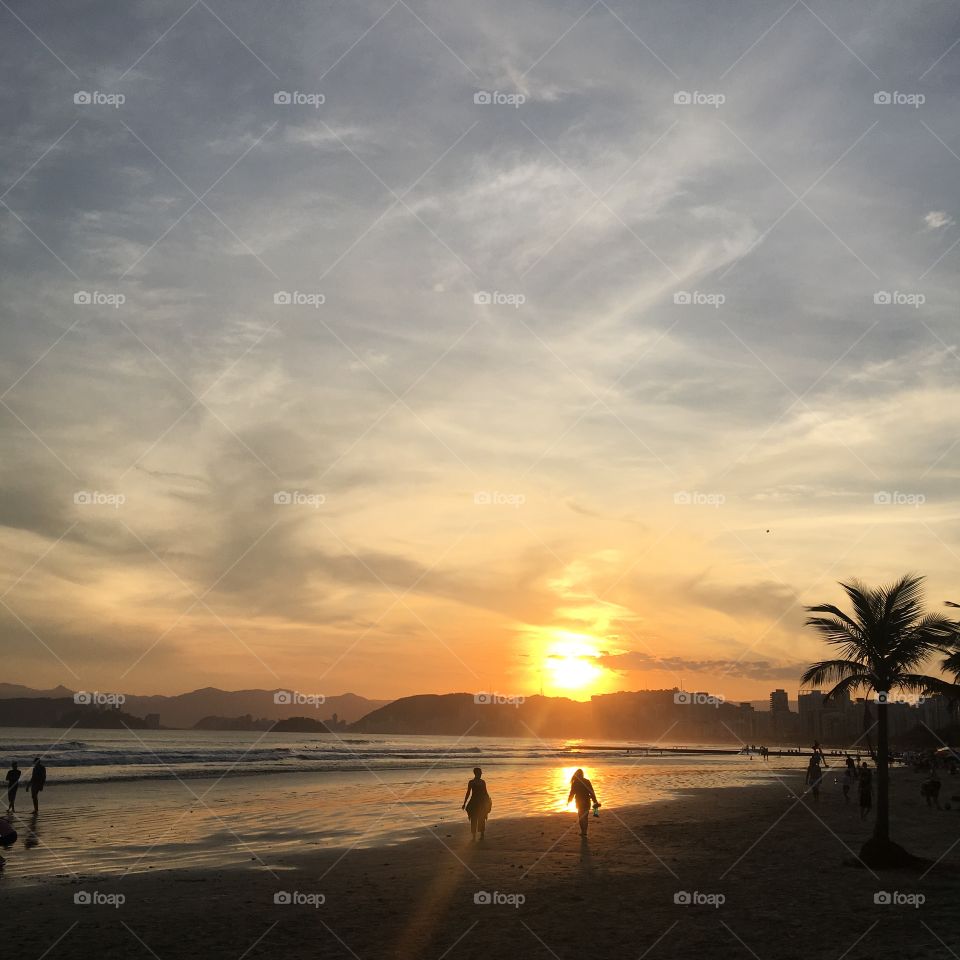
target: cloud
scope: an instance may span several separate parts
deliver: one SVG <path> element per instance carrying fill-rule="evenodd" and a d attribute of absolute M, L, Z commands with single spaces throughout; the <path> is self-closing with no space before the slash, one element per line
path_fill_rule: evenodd
<path fill-rule="evenodd" d="M 719 682 L 724 678 L 744 679 L 756 681 L 797 681 L 809 663 L 775 663 L 763 660 L 690 659 L 676 656 L 660 657 L 637 651 L 629 651 L 622 654 L 613 654 L 600 657 L 597 661 L 603 666 L 616 671 L 624 672 L 665 671 L 677 674 L 693 673 L 707 674 L 713 682 Z"/>
<path fill-rule="evenodd" d="M 930 211 L 924 217 L 925 226 L 927 230 L 939 230 L 948 228 L 955 225 L 955 220 L 944 211 Z"/>

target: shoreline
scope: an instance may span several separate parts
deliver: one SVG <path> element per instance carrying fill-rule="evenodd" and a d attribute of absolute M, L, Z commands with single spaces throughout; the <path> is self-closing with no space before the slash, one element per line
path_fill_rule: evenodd
<path fill-rule="evenodd" d="M 859 821 L 855 803 L 844 804 L 838 788 L 826 788 L 819 805 L 798 797 L 801 776 L 748 787 L 702 788 L 648 804 L 602 809 L 585 846 L 578 841 L 573 812 L 490 821 L 485 844 L 471 845 L 466 820 L 391 846 L 286 852 L 228 868 L 159 870 L 117 878 L 50 879 L 34 885 L 5 884 L 10 917 L 31 917 L 31 924 L 10 923 L 8 945 L 41 954 L 60 935 L 56 957 L 150 955 L 171 956 L 188 941 L 191 953 L 213 958 L 264 957 L 281 949 L 285 956 L 382 957 L 489 957 L 492 951 L 508 950 L 535 957 L 617 956 L 691 958 L 732 951 L 731 956 L 808 959 L 812 956 L 918 958 L 958 947 L 954 920 L 960 876 L 960 802 L 948 810 L 927 809 L 918 795 L 921 777 L 903 769 L 892 776 L 892 834 L 913 852 L 940 861 L 923 875 L 899 872 L 879 874 L 850 864 L 873 823 Z M 875 897 L 884 892 L 924 896 L 922 907 L 876 904 Z M 74 904 L 74 894 L 125 897 L 123 904 Z M 960 792 L 960 778 L 945 779 L 943 801 Z M 684 894 L 694 902 L 674 902 Z"/>

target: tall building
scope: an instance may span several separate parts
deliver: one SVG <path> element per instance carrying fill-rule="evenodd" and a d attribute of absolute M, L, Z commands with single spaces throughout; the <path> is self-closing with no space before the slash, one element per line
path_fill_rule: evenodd
<path fill-rule="evenodd" d="M 769 694 L 770 711 L 773 713 L 783 712 L 784 713 L 789 712 L 789 701 L 787 691 L 778 688 Z"/>

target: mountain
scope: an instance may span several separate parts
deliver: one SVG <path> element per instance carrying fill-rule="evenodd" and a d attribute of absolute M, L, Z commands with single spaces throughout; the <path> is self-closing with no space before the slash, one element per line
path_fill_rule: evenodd
<path fill-rule="evenodd" d="M 12 699 L 59 698 L 72 697 L 74 691 L 61 685 L 49 690 L 40 690 L 17 684 L 4 683 L 0 682 L 0 700 Z"/>
<path fill-rule="evenodd" d="M 472 693 L 428 694 L 402 698 L 372 712 L 350 726 L 350 732 L 377 733 L 528 737 L 533 736 L 576 737 L 592 731 L 592 704 L 561 698 L 533 696 L 518 704 L 480 701 Z"/>
<path fill-rule="evenodd" d="M 322 702 L 313 703 L 289 689 L 226 691 L 210 687 L 172 696 L 155 696 L 125 695 L 122 705 L 123 711 L 141 717 L 159 713 L 161 725 L 168 728 L 190 729 L 199 721 L 208 717 L 235 717 L 247 714 L 275 721 L 287 718 L 295 714 L 315 713 L 317 721 L 325 721 L 336 714 L 339 721 L 352 722 L 390 702 L 385 700 L 372 700 L 350 693 L 326 697 Z M 17 684 L 2 683 L 0 687 L 0 700 L 52 699 L 73 698 L 74 691 L 61 686 L 51 691 L 38 690 Z"/>
<path fill-rule="evenodd" d="M 31 727 L 97 729 L 144 729 L 148 726 L 143 719 L 117 709 L 106 709 L 92 705 L 77 704 L 72 696 L 55 698 L 33 697 L 0 699 L 0 727 Z"/>
<path fill-rule="evenodd" d="M 501 698 L 492 695 L 452 694 L 403 697 L 370 713 L 349 727 L 350 732 L 418 735 L 539 737 L 550 738 L 601 738 L 656 743 L 666 740 L 675 743 L 740 743 L 749 738 L 758 739 L 764 717 L 747 705 L 728 703 L 706 693 L 691 693 L 670 689 L 599 694 L 584 702 L 555 697 Z"/>

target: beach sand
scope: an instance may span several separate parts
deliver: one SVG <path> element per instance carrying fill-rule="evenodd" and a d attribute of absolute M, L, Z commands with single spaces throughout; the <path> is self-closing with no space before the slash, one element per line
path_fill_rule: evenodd
<path fill-rule="evenodd" d="M 829 784 L 819 805 L 797 798 L 802 775 L 771 785 L 695 791 L 672 800 L 636 807 L 604 808 L 582 847 L 573 813 L 490 822 L 484 846 L 471 847 L 467 825 L 444 826 L 413 841 L 385 847 L 270 856 L 266 849 L 245 868 L 164 871 L 120 877 L 56 878 L 33 884 L 4 881 L 4 947 L 18 955 L 55 957 L 254 958 L 258 957 L 487 958 L 498 955 L 538 958 L 629 957 L 858 958 L 950 957 L 960 953 L 960 801 L 943 811 L 927 809 L 920 797 L 918 773 L 894 771 L 892 833 L 913 852 L 939 862 L 928 871 L 875 873 L 854 865 L 854 857 L 872 824 L 860 822 L 855 800 L 845 806 L 838 785 Z M 880 891 L 926 900 L 921 905 L 874 903 Z M 76 893 L 99 899 L 122 893 L 122 905 L 74 903 Z M 945 778 L 942 801 L 960 791 L 960 779 Z M 300 901 L 323 894 L 324 902 L 276 903 L 278 893 Z M 688 904 L 674 902 L 683 893 L 709 900 Z M 474 902 L 482 891 L 503 902 Z"/>

